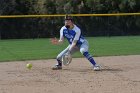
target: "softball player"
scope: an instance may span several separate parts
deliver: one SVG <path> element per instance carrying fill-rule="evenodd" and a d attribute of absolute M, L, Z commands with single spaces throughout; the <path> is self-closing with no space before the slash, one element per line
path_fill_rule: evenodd
<path fill-rule="evenodd" d="M 58 64 L 57 64 L 51 69 L 55 70 L 59 70 L 62 69 L 62 60 L 61 60 L 64 54 L 65 56 L 66 52 L 67 54 L 71 54 L 75 53 L 75 52 L 80 50 L 80 51 L 84 56 L 86 58 L 90 61 L 93 66 L 93 68 L 95 71 L 99 71 L 100 70 L 100 66 L 96 64 L 96 63 L 91 55 L 89 54 L 88 49 L 89 48 L 88 41 L 81 35 L 81 31 L 79 27 L 76 26 L 73 22 L 73 20 L 71 16 L 67 15 L 65 17 L 65 25 L 61 28 L 60 33 L 60 37 L 59 41 L 56 39 L 54 39 L 52 43 L 57 44 L 57 43 L 61 43 L 65 40 L 63 39 L 66 38 L 68 40 L 69 44 L 67 48 L 63 50 L 59 55 L 58 53 L 57 60 Z"/>

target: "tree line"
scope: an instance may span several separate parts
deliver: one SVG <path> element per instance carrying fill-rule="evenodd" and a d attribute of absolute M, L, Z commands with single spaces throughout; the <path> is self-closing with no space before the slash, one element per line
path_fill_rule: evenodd
<path fill-rule="evenodd" d="M 86 14 L 115 13 L 140 13 L 140 0 L 0 0 L 0 15 L 19 15 L 40 14 Z M 0 18 L 0 38 L 2 39 L 17 38 L 37 38 L 50 37 L 59 36 L 59 30 L 63 25 L 64 21 L 64 17 L 49 17 L 45 18 Z M 103 36 L 124 35 L 140 35 L 140 16 L 136 15 L 138 16 L 115 16 L 109 17 L 111 16 L 101 17 L 96 16 L 84 17 L 74 17 L 74 22 L 82 29 L 82 33 L 86 36 Z"/>

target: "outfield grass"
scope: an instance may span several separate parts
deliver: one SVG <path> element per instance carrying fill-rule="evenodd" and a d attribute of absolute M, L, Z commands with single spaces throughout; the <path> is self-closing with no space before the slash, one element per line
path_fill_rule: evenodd
<path fill-rule="evenodd" d="M 0 60 L 1 62 L 6 61 L 24 60 L 44 59 L 46 59 L 55 58 L 59 52 L 60 52 L 66 47 L 68 43 L 66 42 L 62 45 L 56 46 L 58 45 L 52 45 L 49 40 L 49 39 L 20 39 L 16 40 L 0 40 Z M 89 49 L 90 53 L 94 56 L 108 56 L 125 55 L 139 55 L 140 53 L 140 36 L 123 36 L 121 37 L 87 37 L 87 39 L 89 42 L 90 47 Z M 79 53 L 77 53 L 73 56 L 76 57 L 84 57 Z"/>

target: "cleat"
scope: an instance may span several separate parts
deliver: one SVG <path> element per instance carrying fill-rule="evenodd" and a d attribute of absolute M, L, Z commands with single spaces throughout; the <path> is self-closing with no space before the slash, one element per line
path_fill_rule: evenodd
<path fill-rule="evenodd" d="M 58 65 L 54 65 L 56 66 L 52 67 L 52 70 L 61 70 L 62 68 L 62 66 Z"/>
<path fill-rule="evenodd" d="M 100 71 L 101 69 L 101 67 L 100 66 L 96 64 L 93 69 L 95 70 L 93 71 Z"/>

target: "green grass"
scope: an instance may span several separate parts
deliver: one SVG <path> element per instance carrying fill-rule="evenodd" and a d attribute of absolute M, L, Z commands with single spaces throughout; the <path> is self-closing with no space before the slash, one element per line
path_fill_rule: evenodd
<path fill-rule="evenodd" d="M 62 45 L 56 46 L 58 45 L 52 45 L 49 41 L 49 39 L 20 39 L 16 40 L 0 40 L 0 61 L 7 61 L 24 60 L 29 60 L 42 59 L 46 59 L 55 58 L 59 52 L 60 52 L 66 47 L 68 43 L 66 42 Z M 97 56 L 108 56 L 125 55 L 139 55 L 140 53 L 140 36 L 125 36 L 121 37 L 88 37 L 87 39 L 89 42 L 90 48 L 89 46 L 89 51 L 92 55 Z M 84 57 L 79 53 L 77 53 L 73 56 L 76 57 Z"/>
<path fill-rule="evenodd" d="M 109 56 L 124 55 L 139 55 L 140 53 L 140 37 L 138 36 L 125 36 L 123 37 L 99 37 L 95 38 L 91 39 L 93 38 L 88 38 L 90 46 L 90 51 L 96 56 Z"/>

